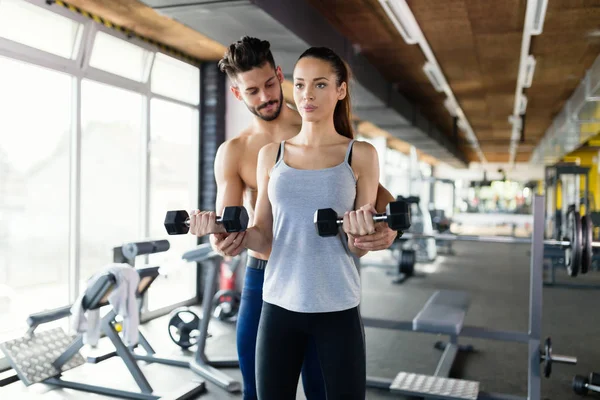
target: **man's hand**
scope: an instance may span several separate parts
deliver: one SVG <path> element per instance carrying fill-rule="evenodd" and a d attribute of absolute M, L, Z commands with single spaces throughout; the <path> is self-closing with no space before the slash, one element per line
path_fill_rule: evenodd
<path fill-rule="evenodd" d="M 233 257 L 239 255 L 245 248 L 245 237 L 246 233 L 244 230 L 243 232 L 223 233 L 219 233 L 213 234 L 214 239 L 213 242 L 213 247 L 217 252 L 223 256 L 229 256 Z"/>
<path fill-rule="evenodd" d="M 376 251 L 388 249 L 394 241 L 397 235 L 397 231 L 391 230 L 386 222 L 379 222 L 375 224 L 375 233 L 368 235 L 355 237 L 354 246 L 362 250 L 372 251 Z"/>

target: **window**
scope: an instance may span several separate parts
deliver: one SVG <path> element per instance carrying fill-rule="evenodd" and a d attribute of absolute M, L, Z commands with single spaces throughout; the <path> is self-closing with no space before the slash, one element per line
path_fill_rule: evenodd
<path fill-rule="evenodd" d="M 152 62 L 153 53 L 138 46 L 103 32 L 99 31 L 96 35 L 90 61 L 90 66 L 140 82 L 146 82 L 148 78 L 150 66 Z"/>
<path fill-rule="evenodd" d="M 21 0 L 1 0 L 0 5 L 0 36 L 13 41 L 66 58 L 76 59 L 83 32 L 83 25 L 75 21 L 45 9 Z"/>
<path fill-rule="evenodd" d="M 26 328 L 26 316 L 32 313 L 68 304 L 69 226 L 69 190 L 72 78 L 68 75 L 0 56 L 0 110 L 11 110 L 0 117 L 0 341 L 22 334 Z"/>
<path fill-rule="evenodd" d="M 170 252 L 148 256 L 148 261 L 159 264 L 167 275 L 153 284 L 148 300 L 151 310 L 161 309 L 196 296 L 196 265 L 182 262 L 181 254 L 197 245 L 192 235 L 168 236 L 164 228 L 164 215 L 169 209 L 194 208 L 198 201 L 200 72 L 198 68 L 124 39 L 104 28 L 87 29 L 96 24 L 58 6 L 46 4 L 41 0 L 0 0 L 0 110 L 6 111 L 0 115 L 0 342 L 23 335 L 28 314 L 67 305 L 74 285 L 79 283 L 80 294 L 90 277 L 113 261 L 112 249 L 126 242 L 167 238 L 171 244 Z M 72 216 L 80 216 L 79 238 L 72 238 Z M 72 145 L 78 132 L 73 121 L 81 122 L 81 145 L 77 150 Z M 80 243 L 77 260 L 72 259 L 71 239 Z M 87 71 L 75 60 L 83 54 L 90 58 Z M 75 174 L 80 176 L 79 187 L 75 188 L 70 181 Z M 77 262 L 79 282 L 70 274 Z M 77 171 L 73 157 L 76 150 L 81 162 Z M 80 204 L 71 203 L 77 192 L 80 196 Z M 68 327 L 65 320 L 50 325 Z M 145 96 L 153 90 L 156 95 L 151 101 Z M 0 369 L 7 364 L 0 353 Z M 156 68 L 151 68 L 158 53 Z"/>
<path fill-rule="evenodd" d="M 198 68 L 161 53 L 157 53 L 152 70 L 151 85 L 151 90 L 155 93 L 168 97 L 195 105 L 199 105 L 200 87 L 200 73 Z"/>
<path fill-rule="evenodd" d="M 80 258 L 82 287 L 89 277 L 112 261 L 112 248 L 127 242 L 140 240 L 140 227 L 142 196 L 142 163 L 141 156 L 143 132 L 142 124 L 144 97 L 140 94 L 88 80 L 82 80 L 82 132 L 81 155 L 81 254 Z"/>
<path fill-rule="evenodd" d="M 152 265 L 160 265 L 168 279 L 157 279 L 149 290 L 148 303 L 150 311 L 192 298 L 196 295 L 196 264 L 181 261 L 182 254 L 196 246 L 197 238 L 191 235 L 167 235 L 164 226 L 164 219 L 167 211 L 181 209 L 190 210 L 198 202 L 199 124 L 199 114 L 197 109 L 154 98 L 151 103 L 150 186 L 150 237 L 170 240 L 170 251 L 163 253 L 152 254 L 149 258 Z"/>

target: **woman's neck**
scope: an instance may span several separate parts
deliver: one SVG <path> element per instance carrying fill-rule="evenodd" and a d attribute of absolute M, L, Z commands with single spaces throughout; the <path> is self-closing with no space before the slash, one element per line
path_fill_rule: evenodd
<path fill-rule="evenodd" d="M 304 146 L 313 147 L 317 147 L 330 144 L 335 141 L 339 140 L 340 136 L 336 131 L 333 121 L 334 120 L 329 119 L 322 121 L 309 122 L 303 121 L 301 129 L 298 135 L 294 138 L 294 142 Z"/>

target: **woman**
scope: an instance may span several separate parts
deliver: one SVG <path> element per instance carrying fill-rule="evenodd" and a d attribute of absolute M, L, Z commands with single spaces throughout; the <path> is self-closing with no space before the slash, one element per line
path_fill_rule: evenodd
<path fill-rule="evenodd" d="M 265 274 L 262 309 L 257 342 L 257 381 L 259 400 L 294 399 L 307 341 L 311 335 L 315 339 L 329 399 L 364 399 L 366 378 L 364 332 L 358 306 L 360 302 L 360 277 L 352 257 L 362 257 L 367 252 L 354 247 L 354 238 L 375 232 L 373 216 L 379 177 L 378 159 L 375 148 L 366 142 L 354 142 L 350 119 L 349 72 L 345 63 L 330 49 L 312 47 L 301 55 L 294 69 L 294 98 L 302 119 L 302 126 L 298 135 L 280 144 L 269 144 L 260 150 L 258 164 L 258 197 L 254 222 L 244 235 L 244 246 L 260 253 L 272 249 Z M 348 236 L 319 237 L 312 217 L 319 208 L 333 208 L 343 219 L 343 230 Z"/>

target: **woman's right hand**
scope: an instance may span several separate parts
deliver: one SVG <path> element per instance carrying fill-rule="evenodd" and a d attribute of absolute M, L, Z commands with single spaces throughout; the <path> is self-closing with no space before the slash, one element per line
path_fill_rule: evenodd
<path fill-rule="evenodd" d="M 189 232 L 190 233 L 198 237 L 204 236 L 208 234 L 221 231 L 220 227 L 216 223 L 216 213 L 213 211 L 206 211 L 194 210 L 190 212 L 190 216 L 189 221 L 190 221 Z"/>
<path fill-rule="evenodd" d="M 225 233 L 218 233 L 214 234 L 213 247 L 217 252 L 223 256 L 229 256 L 233 257 L 238 255 L 245 249 L 245 245 L 246 231 L 241 232 Z"/>
<path fill-rule="evenodd" d="M 375 233 L 375 224 L 373 220 L 373 216 L 376 212 L 376 211 L 371 204 L 368 204 L 355 211 L 345 212 L 343 219 L 343 229 L 346 234 L 355 237 L 369 235 Z"/>

